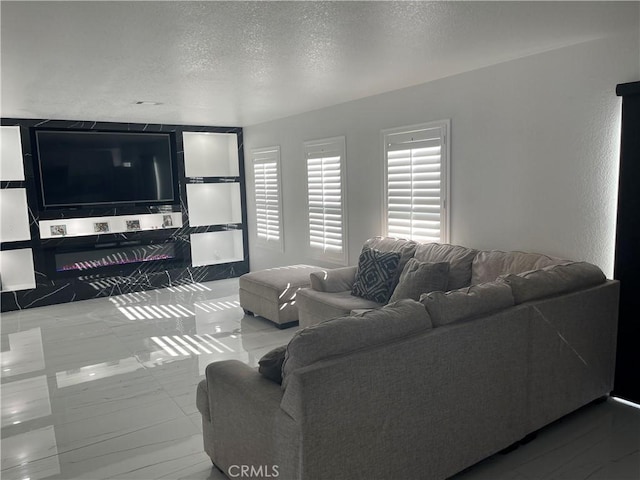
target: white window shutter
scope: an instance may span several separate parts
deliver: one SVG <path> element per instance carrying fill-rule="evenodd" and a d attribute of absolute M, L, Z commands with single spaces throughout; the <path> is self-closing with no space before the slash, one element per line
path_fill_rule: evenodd
<path fill-rule="evenodd" d="M 276 247 L 282 251 L 283 247 L 280 172 L 280 150 L 278 146 L 253 150 L 252 155 L 254 170 L 254 183 L 257 237 L 258 245 Z"/>
<path fill-rule="evenodd" d="M 345 144 L 344 136 L 312 142 L 305 142 L 304 146 L 307 165 L 309 246 L 314 256 L 339 263 L 346 263 L 345 240 L 345 204 L 343 195 Z"/>
<path fill-rule="evenodd" d="M 385 164 L 386 212 L 386 229 L 389 236 L 411 239 L 421 242 L 448 242 L 448 147 L 446 140 L 449 122 L 444 121 L 383 131 Z"/>

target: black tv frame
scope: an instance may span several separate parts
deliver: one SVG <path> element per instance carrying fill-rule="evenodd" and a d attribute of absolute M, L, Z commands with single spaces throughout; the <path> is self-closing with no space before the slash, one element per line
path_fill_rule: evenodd
<path fill-rule="evenodd" d="M 166 207 L 179 207 L 181 203 L 180 188 L 180 181 L 178 169 L 178 161 L 175 131 L 167 132 L 138 130 L 85 129 L 41 127 L 30 127 L 30 134 L 32 145 L 33 172 L 37 190 L 38 207 L 41 212 L 58 212 L 62 211 L 85 212 L 86 216 L 93 216 L 101 212 L 119 210 L 130 212 L 139 212 L 141 208 Z M 39 146 L 37 140 L 37 133 L 42 131 L 65 133 L 86 133 L 113 134 L 162 135 L 168 137 L 172 180 L 173 199 L 169 201 L 163 200 L 83 203 L 64 205 L 45 205 Z"/>

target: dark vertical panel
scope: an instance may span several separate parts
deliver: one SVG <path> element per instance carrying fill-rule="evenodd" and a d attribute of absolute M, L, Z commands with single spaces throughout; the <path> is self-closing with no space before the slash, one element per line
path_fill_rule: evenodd
<path fill-rule="evenodd" d="M 621 281 L 621 286 L 617 354 L 614 394 L 635 402 L 640 402 L 640 381 L 637 368 L 640 363 L 640 81 L 618 86 L 617 93 L 623 97 L 620 171 L 616 246 L 614 277 Z"/>

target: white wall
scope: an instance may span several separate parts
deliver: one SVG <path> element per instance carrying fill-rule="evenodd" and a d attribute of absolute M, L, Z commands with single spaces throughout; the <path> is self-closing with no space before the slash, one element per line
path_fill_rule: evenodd
<path fill-rule="evenodd" d="M 308 113 L 244 128 L 244 140 L 247 174 L 251 270 L 295 263 L 320 263 L 309 256 L 306 246 L 306 189 L 302 141 L 345 134 L 347 147 L 348 263 L 356 263 L 361 246 L 367 238 L 381 233 L 383 176 L 380 129 L 451 118 L 452 199 L 451 204 L 451 242 L 481 249 L 526 250 L 590 261 L 602 267 L 607 275 L 612 276 L 619 148 L 620 100 L 615 94 L 615 84 L 640 80 L 638 32 L 624 36 L 595 40 L 379 95 Z M 256 246 L 255 239 L 255 211 L 252 193 L 251 149 L 275 145 L 281 146 L 284 218 L 284 254 Z"/>

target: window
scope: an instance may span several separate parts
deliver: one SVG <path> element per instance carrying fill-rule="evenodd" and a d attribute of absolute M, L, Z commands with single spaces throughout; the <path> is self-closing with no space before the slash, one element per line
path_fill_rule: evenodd
<path fill-rule="evenodd" d="M 276 248 L 281 251 L 283 250 L 283 239 L 280 178 L 280 150 L 278 146 L 252 150 L 252 158 L 254 170 L 254 183 L 257 231 L 257 240 L 259 245 Z"/>
<path fill-rule="evenodd" d="M 345 214 L 345 201 L 343 193 L 345 154 L 345 136 L 303 143 L 307 165 L 308 193 L 308 211 L 309 245 L 313 255 L 322 259 L 346 265 Z"/>
<path fill-rule="evenodd" d="M 387 235 L 391 236 L 411 239 L 422 242 L 447 242 L 449 237 L 448 201 L 449 189 L 449 146 L 447 140 L 450 121 L 446 120 L 426 124 L 383 130 L 385 174 L 385 222 Z"/>

